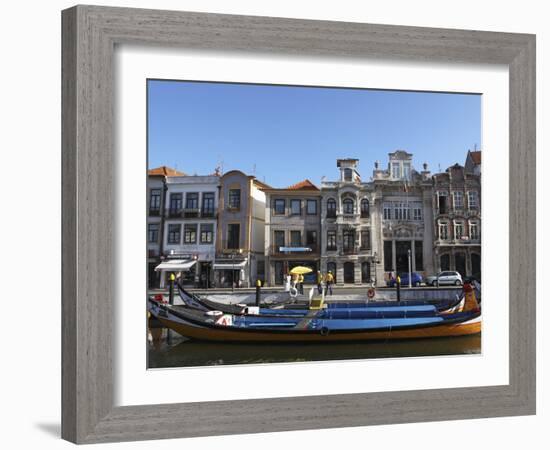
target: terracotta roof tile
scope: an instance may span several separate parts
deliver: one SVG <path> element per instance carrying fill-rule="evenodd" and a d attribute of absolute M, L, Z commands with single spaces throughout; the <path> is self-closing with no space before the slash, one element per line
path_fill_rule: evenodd
<path fill-rule="evenodd" d="M 148 170 L 148 175 L 151 176 L 163 176 L 167 177 L 172 176 L 185 176 L 186 174 L 175 169 L 165 166 L 160 166 L 160 167 Z"/>
<path fill-rule="evenodd" d="M 472 159 L 475 164 L 481 164 L 481 151 L 470 151 L 470 154 Z"/>
<path fill-rule="evenodd" d="M 319 190 L 317 186 L 312 183 L 309 179 L 304 179 L 306 180 L 301 181 L 286 188 L 288 190 Z"/>

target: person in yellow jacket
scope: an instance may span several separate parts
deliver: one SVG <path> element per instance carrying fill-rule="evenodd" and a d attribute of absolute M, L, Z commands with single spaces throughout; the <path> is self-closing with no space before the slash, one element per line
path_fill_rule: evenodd
<path fill-rule="evenodd" d="M 299 274 L 298 277 L 298 287 L 299 293 L 303 295 L 304 293 L 303 285 L 304 281 L 304 277 L 303 274 Z"/>
<path fill-rule="evenodd" d="M 322 293 L 323 285 L 324 278 L 321 272 L 322 271 L 317 271 L 317 284 L 318 292 L 321 296 Z"/>
<path fill-rule="evenodd" d="M 332 296 L 332 286 L 334 283 L 334 277 L 331 271 L 329 271 L 326 276 L 326 280 L 327 290 L 330 296 L 331 294 Z"/>

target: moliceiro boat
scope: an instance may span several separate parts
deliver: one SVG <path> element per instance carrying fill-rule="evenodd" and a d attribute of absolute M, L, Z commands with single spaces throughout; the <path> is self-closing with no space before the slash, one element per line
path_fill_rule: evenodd
<path fill-rule="evenodd" d="M 231 304 L 217 302 L 197 295 L 186 290 L 178 284 L 177 287 L 179 296 L 183 304 L 191 308 L 207 311 L 220 311 L 227 314 L 242 315 L 287 315 L 306 314 L 310 307 L 311 303 L 283 303 L 264 305 L 260 305 L 259 309 L 248 305 L 235 303 Z M 333 301 L 326 304 L 324 295 L 322 299 L 323 307 L 329 309 L 339 309 L 346 310 L 350 309 L 379 308 L 388 308 L 388 311 L 396 311 L 402 308 L 408 308 L 420 310 L 433 311 L 437 310 L 441 311 L 446 310 L 460 303 L 463 296 L 459 296 L 455 299 L 449 299 L 437 301 L 417 300 L 395 301 Z M 158 299 L 162 299 L 161 295 Z"/>
<path fill-rule="evenodd" d="M 263 314 L 256 310 L 254 314 L 234 314 L 183 306 L 172 306 L 150 298 L 149 310 L 164 326 L 188 338 L 201 340 L 227 342 L 316 342 L 361 341 L 459 336 L 475 334 L 481 332 L 481 312 L 472 287 L 468 284 L 464 284 L 464 296 L 460 302 L 443 311 L 421 305 L 411 306 L 393 306 L 354 308 L 325 308 L 321 301 L 313 301 L 309 310 L 297 310 L 289 314 L 273 314 L 273 310 Z"/>

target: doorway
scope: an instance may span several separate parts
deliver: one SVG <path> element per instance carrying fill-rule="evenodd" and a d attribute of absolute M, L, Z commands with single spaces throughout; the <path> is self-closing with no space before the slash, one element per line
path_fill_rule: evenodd
<path fill-rule="evenodd" d="M 463 278 L 466 276 L 466 262 L 465 253 L 461 252 L 459 252 L 455 254 L 455 270 L 459 272 Z"/>
<path fill-rule="evenodd" d="M 408 273 L 409 269 L 409 252 L 411 249 L 411 241 L 396 241 L 396 271 L 399 273 Z"/>
<path fill-rule="evenodd" d="M 344 264 L 344 283 L 348 283 L 350 284 L 354 283 L 354 274 L 355 264 L 352 262 L 347 262 L 345 263 Z"/>
<path fill-rule="evenodd" d="M 370 262 L 363 262 L 361 266 L 361 282 L 364 283 L 370 283 L 371 281 L 371 271 Z"/>

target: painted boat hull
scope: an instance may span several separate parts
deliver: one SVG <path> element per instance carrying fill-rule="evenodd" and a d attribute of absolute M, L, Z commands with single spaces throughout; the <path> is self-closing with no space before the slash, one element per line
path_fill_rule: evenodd
<path fill-rule="evenodd" d="M 481 312 L 473 312 L 460 315 L 458 319 L 454 318 L 446 319 L 433 323 L 397 326 L 375 327 L 368 329 L 347 328 L 335 329 L 330 329 L 331 321 L 324 321 L 327 325 L 320 328 L 312 329 L 295 327 L 289 328 L 243 328 L 213 324 L 200 319 L 198 315 L 188 314 L 174 314 L 169 307 L 161 307 L 162 314 L 157 309 L 153 313 L 164 326 L 183 336 L 193 339 L 220 342 L 242 342 L 281 343 L 304 342 L 318 343 L 327 342 L 398 340 L 474 335 L 481 332 Z"/>

